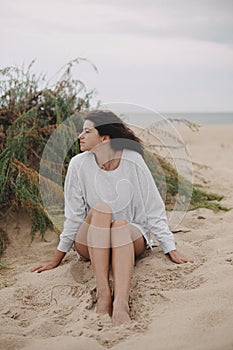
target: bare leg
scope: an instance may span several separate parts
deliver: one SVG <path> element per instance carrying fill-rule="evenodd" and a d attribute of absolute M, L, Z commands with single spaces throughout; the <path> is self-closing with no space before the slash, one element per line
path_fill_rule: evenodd
<path fill-rule="evenodd" d="M 132 273 L 133 271 L 135 260 L 135 256 L 142 254 L 145 249 L 145 242 L 139 230 L 125 221 L 123 220 L 116 220 L 112 225 L 111 237 L 112 239 L 112 267 L 114 282 L 114 295 L 112 322 L 114 326 L 118 326 L 124 323 L 130 322 L 128 301 L 129 301 L 130 286 Z"/>
<path fill-rule="evenodd" d="M 86 220 L 81 227 L 77 235 L 75 245 L 78 252 L 85 257 L 90 257 L 96 281 L 97 291 L 97 300 L 96 311 L 99 313 L 108 313 L 110 316 L 112 307 L 111 304 L 111 292 L 109 284 L 110 255 L 110 229 L 112 218 L 111 210 L 105 203 L 100 203 L 91 209 Z M 86 247 L 85 244 L 85 238 L 86 240 Z"/>

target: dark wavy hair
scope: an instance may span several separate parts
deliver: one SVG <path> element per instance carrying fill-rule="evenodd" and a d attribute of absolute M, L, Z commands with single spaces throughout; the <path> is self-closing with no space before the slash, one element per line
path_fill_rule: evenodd
<path fill-rule="evenodd" d="M 110 138 L 111 147 L 115 150 L 123 150 L 124 148 L 132 150 L 137 152 L 143 156 L 144 153 L 141 139 L 137 137 L 133 131 L 116 115 L 112 111 L 99 110 L 96 110 L 85 113 L 84 120 L 88 120 L 92 121 L 100 136 L 109 136 Z"/>

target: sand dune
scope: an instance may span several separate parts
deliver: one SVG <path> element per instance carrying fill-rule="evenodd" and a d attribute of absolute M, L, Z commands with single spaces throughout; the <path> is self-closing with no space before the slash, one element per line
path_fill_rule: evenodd
<path fill-rule="evenodd" d="M 132 323 L 126 326 L 112 327 L 110 317 L 97 315 L 95 311 L 95 283 L 90 262 L 78 261 L 74 252 L 68 253 L 60 267 L 40 274 L 29 272 L 30 267 L 41 261 L 47 261 L 53 256 L 58 240 L 53 232 L 47 232 L 45 243 L 37 236 L 33 242 L 30 241 L 30 222 L 25 215 L 20 214 L 6 222 L 10 243 L 2 260 L 11 268 L 1 270 L 0 309 L 1 318 L 0 325 L 0 349 L 47 350 L 80 349 L 90 350 L 110 348 L 116 350 L 145 349 L 172 350 L 229 350 L 233 348 L 233 211 L 215 213 L 207 209 L 199 209 L 186 214 L 175 237 L 178 249 L 187 255 L 194 256 L 196 260 L 195 264 L 175 265 L 163 254 L 158 246 L 151 252 L 146 252 L 144 257 L 137 262 L 132 281 L 130 308 Z M 223 205 L 233 208 L 233 125 L 203 126 L 197 134 L 185 128 L 179 128 L 194 163 L 195 182 L 202 184 L 211 191 L 224 195 Z"/>

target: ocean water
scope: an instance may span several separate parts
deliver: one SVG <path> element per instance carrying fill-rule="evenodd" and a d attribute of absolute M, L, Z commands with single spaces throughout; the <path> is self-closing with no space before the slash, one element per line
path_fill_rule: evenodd
<path fill-rule="evenodd" d="M 144 127 L 157 122 L 160 122 L 165 119 L 165 120 L 169 118 L 174 119 L 184 119 L 190 122 L 195 123 L 200 125 L 213 124 L 219 125 L 220 124 L 233 124 L 233 112 L 195 112 L 197 113 L 189 112 L 173 112 L 175 113 L 167 112 L 156 112 L 149 111 L 138 106 L 132 106 L 131 110 L 129 111 L 124 110 L 124 105 L 119 107 L 120 109 L 113 110 L 116 114 L 122 117 L 125 122 L 134 125 L 134 124 L 139 126 Z"/>
<path fill-rule="evenodd" d="M 233 112 L 221 112 L 213 113 L 209 112 L 209 113 L 205 112 L 201 113 L 201 112 L 196 113 L 182 112 L 180 113 L 176 112 L 174 113 L 161 113 L 161 115 L 167 118 L 184 119 L 185 119 L 191 122 L 202 125 L 209 124 L 233 124 Z"/>

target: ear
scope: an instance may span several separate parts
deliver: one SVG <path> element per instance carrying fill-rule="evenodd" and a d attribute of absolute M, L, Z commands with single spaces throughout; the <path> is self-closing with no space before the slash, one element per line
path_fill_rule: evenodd
<path fill-rule="evenodd" d="M 102 138 L 102 142 L 106 142 L 110 140 L 110 136 L 108 135 L 104 135 Z"/>

